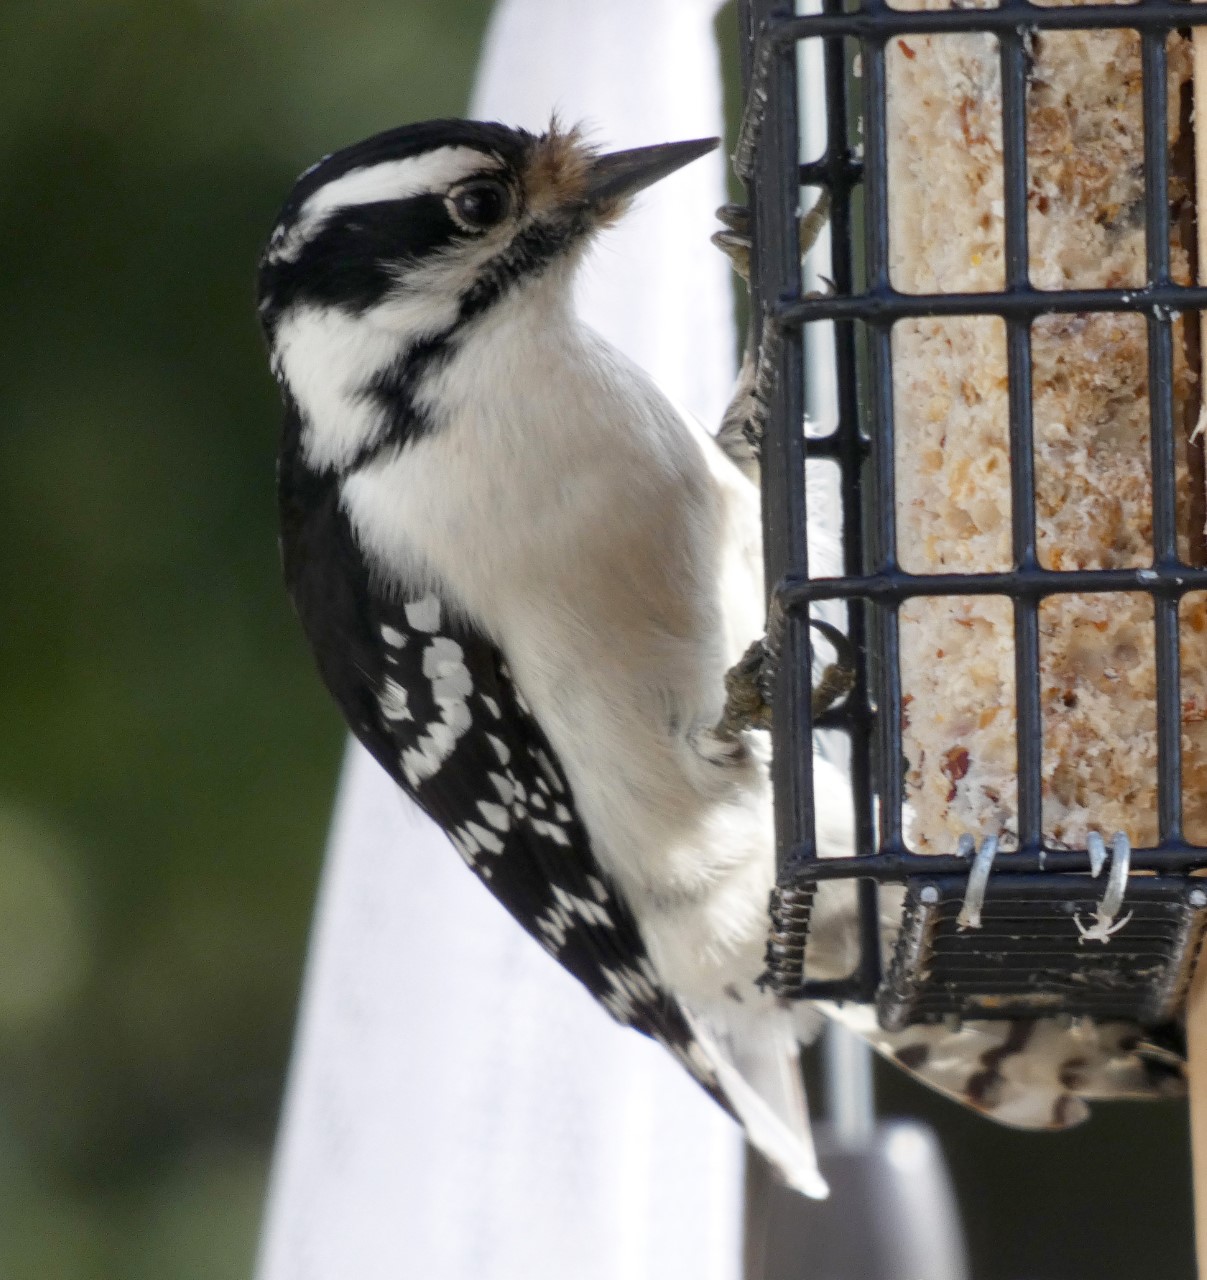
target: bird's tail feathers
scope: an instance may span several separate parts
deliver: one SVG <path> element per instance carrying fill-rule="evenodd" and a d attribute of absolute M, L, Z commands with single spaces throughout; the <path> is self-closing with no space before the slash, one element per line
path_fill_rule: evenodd
<path fill-rule="evenodd" d="M 812 1199 L 826 1199 L 830 1191 L 818 1167 L 804 1086 L 799 1064 L 799 1045 L 791 1017 L 785 1010 L 764 1011 L 757 1021 L 757 1034 L 720 1035 L 700 1018 L 688 1016 L 699 1045 L 709 1057 L 721 1088 L 750 1143 L 766 1158 L 786 1184 Z"/>

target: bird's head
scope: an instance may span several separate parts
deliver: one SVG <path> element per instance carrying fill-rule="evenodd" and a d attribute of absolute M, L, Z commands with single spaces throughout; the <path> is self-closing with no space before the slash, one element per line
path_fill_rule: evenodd
<path fill-rule="evenodd" d="M 513 291 L 573 261 L 595 231 L 617 218 L 639 191 L 717 146 L 717 139 L 680 142 L 600 155 L 577 131 L 552 127 L 542 136 L 496 124 L 443 119 L 390 130 L 328 156 L 301 175 L 281 213 L 261 262 L 259 285 L 260 314 L 271 341 L 279 320 L 300 308 L 324 308 L 373 320 L 375 327 L 417 340 L 447 334 L 478 316 Z"/>

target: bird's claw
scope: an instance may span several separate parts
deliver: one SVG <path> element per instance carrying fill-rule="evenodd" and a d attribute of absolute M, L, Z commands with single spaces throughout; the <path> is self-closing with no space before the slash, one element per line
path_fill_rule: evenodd
<path fill-rule="evenodd" d="M 747 729 L 771 729 L 770 691 L 765 682 L 768 675 L 774 678 L 774 665 L 765 637 L 753 642 L 734 666 L 724 676 L 726 699 L 721 720 L 716 729 L 717 736 L 731 739 Z"/>
<path fill-rule="evenodd" d="M 854 651 L 847 636 L 837 628 L 819 619 L 810 619 L 810 625 L 828 640 L 836 652 L 836 660 L 825 667 L 812 689 L 811 704 L 811 716 L 815 720 L 851 693 L 855 685 L 856 671 Z"/>
<path fill-rule="evenodd" d="M 752 218 L 748 207 L 734 203 L 728 203 L 717 208 L 716 215 L 725 228 L 712 234 L 712 243 L 722 250 L 730 260 L 738 274 L 749 284 L 752 235 Z M 817 242 L 829 218 L 831 202 L 829 192 L 823 188 L 810 210 L 798 220 L 798 242 L 801 258 L 807 256 Z"/>
<path fill-rule="evenodd" d="M 756 348 L 751 327 L 735 392 L 722 420 L 716 439 L 724 453 L 752 479 L 757 480 L 762 443 L 783 342 L 783 333 L 773 314 L 769 312 L 764 315 Z M 717 217 L 725 228 L 712 235 L 712 242 L 728 256 L 736 271 L 749 285 L 751 264 L 752 222 L 750 209 L 740 204 L 726 204 L 717 209 Z M 823 190 L 809 212 L 800 219 L 798 233 L 802 258 L 811 250 L 828 219 L 830 204 L 829 193 Z"/>
<path fill-rule="evenodd" d="M 798 229 L 798 241 L 801 257 L 806 257 L 816 243 L 829 218 L 831 201 L 828 189 L 822 188 L 811 209 L 800 219 Z"/>
<path fill-rule="evenodd" d="M 722 739 L 731 738 L 748 729 L 770 729 L 772 724 L 772 698 L 779 662 L 783 631 L 783 614 L 773 606 L 768 626 L 768 634 L 751 644 L 741 658 L 725 675 L 726 703 L 715 733 Z M 818 619 L 810 619 L 810 625 L 820 632 L 836 650 L 837 660 L 826 667 L 813 687 L 811 699 L 811 718 L 816 719 L 850 692 L 855 682 L 854 652 L 847 637 L 835 627 Z"/>
<path fill-rule="evenodd" d="M 743 361 L 734 395 L 724 415 L 716 441 L 729 458 L 756 481 L 757 472 L 783 338 L 781 329 L 772 316 L 767 316 L 763 325 L 761 339 L 755 352 L 749 348 Z"/>
<path fill-rule="evenodd" d="M 718 208 L 716 216 L 726 229 L 718 231 L 711 237 L 712 243 L 724 252 L 741 278 L 749 285 L 751 241 L 751 216 L 748 207 L 736 204 L 727 204 Z"/>

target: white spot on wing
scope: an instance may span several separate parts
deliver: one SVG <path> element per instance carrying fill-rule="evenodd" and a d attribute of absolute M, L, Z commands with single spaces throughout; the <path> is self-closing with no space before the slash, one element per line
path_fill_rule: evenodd
<path fill-rule="evenodd" d="M 554 899 L 566 910 L 578 916 L 586 922 L 610 928 L 614 926 L 611 917 L 599 904 L 572 894 L 558 886 L 553 886 Z"/>
<path fill-rule="evenodd" d="M 565 847 L 570 847 L 570 841 L 564 830 L 558 825 L 533 817 L 530 822 L 534 831 L 549 838 L 555 843 Z"/>
<path fill-rule="evenodd" d="M 464 824 L 463 829 L 474 837 L 483 850 L 493 853 L 501 853 L 504 848 L 503 843 L 495 833 L 475 822 L 469 821 Z"/>
<path fill-rule="evenodd" d="M 482 816 L 497 830 L 504 832 L 510 828 L 510 819 L 507 809 L 500 805 L 487 801 L 479 801 L 477 807 Z"/>
<path fill-rule="evenodd" d="M 472 679 L 463 659 L 463 650 L 456 642 L 445 637 L 434 637 L 423 654 L 423 673 L 431 681 L 433 698 L 442 719 L 429 725 L 413 745 L 403 750 L 400 756 L 400 765 L 409 784 L 415 787 L 435 775 L 452 754 L 458 740 L 470 727 L 472 719 L 466 700 L 472 689 Z"/>
<path fill-rule="evenodd" d="M 424 653 L 422 666 L 424 675 L 432 682 L 433 695 L 436 699 L 449 698 L 464 700 L 473 690 L 472 678 L 463 660 L 463 650 L 458 643 L 446 637 L 437 636 L 430 641 Z"/>
<path fill-rule="evenodd" d="M 625 967 L 617 969 L 602 969 L 601 973 L 612 989 L 602 994 L 600 999 L 619 1021 L 626 1023 L 632 1022 L 640 1006 L 648 1006 L 658 1003 L 658 993 L 654 986 L 636 968 Z"/>
<path fill-rule="evenodd" d="M 394 722 L 414 719 L 408 705 L 408 690 L 390 677 L 386 677 L 379 699 L 379 705 L 383 715 L 387 720 Z"/>
<path fill-rule="evenodd" d="M 413 629 L 428 633 L 434 633 L 439 630 L 441 623 L 441 611 L 439 599 L 434 594 L 429 594 L 417 601 L 405 603 L 404 609 L 408 622 Z"/>

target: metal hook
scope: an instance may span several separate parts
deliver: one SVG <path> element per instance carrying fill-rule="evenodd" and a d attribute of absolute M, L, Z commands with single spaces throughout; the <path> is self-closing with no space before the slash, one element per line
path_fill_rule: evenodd
<path fill-rule="evenodd" d="M 1130 912 L 1121 920 L 1115 921 L 1124 900 L 1129 872 L 1131 847 L 1126 833 L 1118 832 L 1113 836 L 1111 849 L 1112 861 L 1106 890 L 1095 914 L 1094 924 L 1086 927 L 1079 916 L 1074 917 L 1081 943 L 1088 941 L 1100 941 L 1104 944 L 1130 921 L 1134 913 Z M 1091 848 L 1091 865 L 1093 869 L 1095 855 Z M 1087 848 L 1093 839 L 1092 835 L 1087 841 Z"/>
<path fill-rule="evenodd" d="M 1107 853 L 1103 836 L 1099 832 L 1095 831 L 1089 834 L 1087 838 L 1087 851 L 1089 855 L 1091 871 L 1091 877 L 1097 878 L 1106 863 Z"/>
<path fill-rule="evenodd" d="M 988 882 L 998 847 L 998 836 L 986 837 L 977 853 L 970 873 L 963 903 L 957 921 L 958 928 L 981 928 L 981 914 Z"/>

